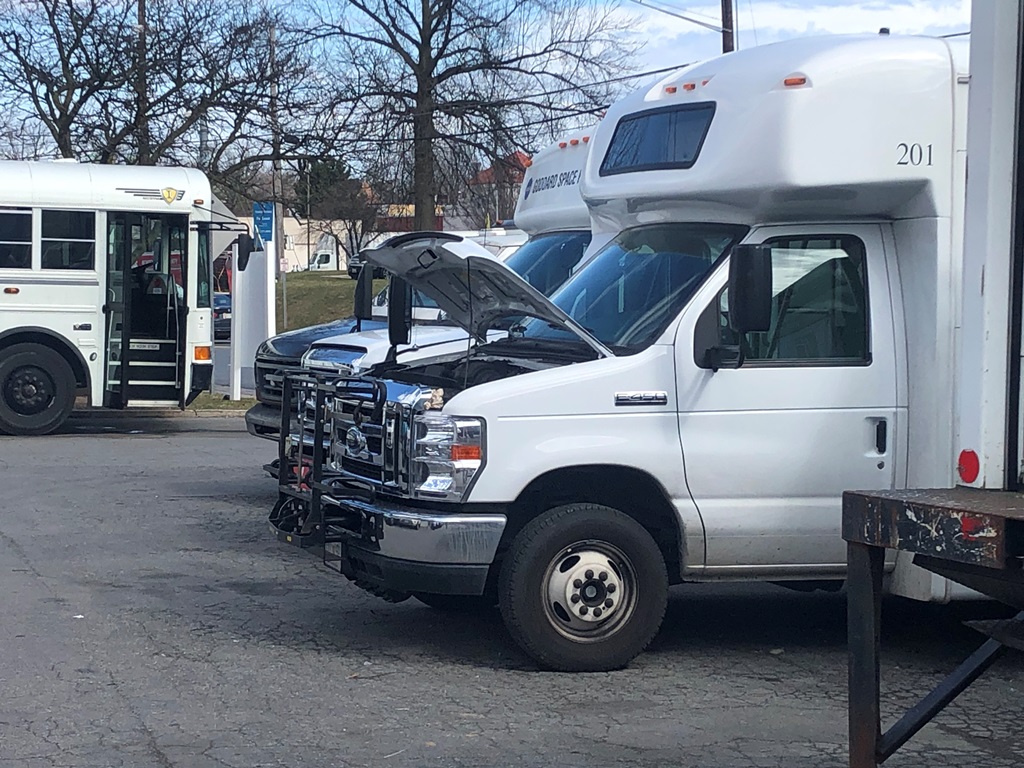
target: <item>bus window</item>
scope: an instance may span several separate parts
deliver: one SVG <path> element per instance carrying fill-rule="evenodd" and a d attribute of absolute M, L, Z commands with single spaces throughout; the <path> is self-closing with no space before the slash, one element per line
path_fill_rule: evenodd
<path fill-rule="evenodd" d="M 0 269 L 29 269 L 31 265 L 31 244 L 32 216 L 31 212 L 9 211 L 0 210 Z"/>
<path fill-rule="evenodd" d="M 58 211 L 42 210 L 42 269 L 94 270 L 95 266 L 95 213 L 90 211 Z"/>

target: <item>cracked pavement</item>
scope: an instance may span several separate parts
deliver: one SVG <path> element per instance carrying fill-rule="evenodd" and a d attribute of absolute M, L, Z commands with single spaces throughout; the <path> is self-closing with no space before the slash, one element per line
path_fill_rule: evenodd
<path fill-rule="evenodd" d="M 497 613 L 452 617 L 412 601 L 392 606 L 362 592 L 304 553 L 276 543 L 264 523 L 276 490 L 259 466 L 274 456 L 274 445 L 246 435 L 241 419 L 189 419 L 187 431 L 89 420 L 50 438 L 0 438 L 0 768 L 348 766 L 585 766 L 739 768 L 816 768 L 846 765 L 846 677 L 844 595 L 794 592 L 769 585 L 689 585 L 673 589 L 664 627 L 651 648 L 624 671 L 570 676 L 540 672 L 508 639 Z M 1024 654 L 1010 653 L 887 763 L 886 767 L 1019 766 L 1024 760 L 1020 715 Z M 885 604 L 883 624 L 883 709 L 888 724 L 982 642 L 961 620 L 1009 614 L 993 604 L 933 606 L 895 600 Z"/>

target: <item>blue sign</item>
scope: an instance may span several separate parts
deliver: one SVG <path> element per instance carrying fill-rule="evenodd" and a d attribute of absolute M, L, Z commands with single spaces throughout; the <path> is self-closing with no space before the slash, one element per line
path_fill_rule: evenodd
<path fill-rule="evenodd" d="M 274 204 L 271 202 L 254 202 L 253 209 L 254 228 L 259 234 L 264 243 L 273 241 L 274 216 Z"/>

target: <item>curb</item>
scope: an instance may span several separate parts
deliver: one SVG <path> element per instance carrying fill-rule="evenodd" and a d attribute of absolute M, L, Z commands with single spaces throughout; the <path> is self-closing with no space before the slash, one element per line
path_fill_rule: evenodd
<path fill-rule="evenodd" d="M 69 418 L 73 420 L 148 419 L 201 418 L 245 417 L 246 409 L 211 409 L 197 410 L 193 409 L 177 410 L 142 410 L 89 409 L 73 411 Z"/>

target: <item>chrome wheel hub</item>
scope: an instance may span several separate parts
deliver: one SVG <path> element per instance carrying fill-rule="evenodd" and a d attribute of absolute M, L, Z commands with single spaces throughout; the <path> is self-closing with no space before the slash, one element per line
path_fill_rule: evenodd
<path fill-rule="evenodd" d="M 632 613 L 635 600 L 633 569 L 628 559 L 616 548 L 604 542 L 581 542 L 562 551 L 551 563 L 545 576 L 546 600 L 546 614 L 550 622 L 564 635 L 580 641 L 603 639 L 617 630 Z"/>

